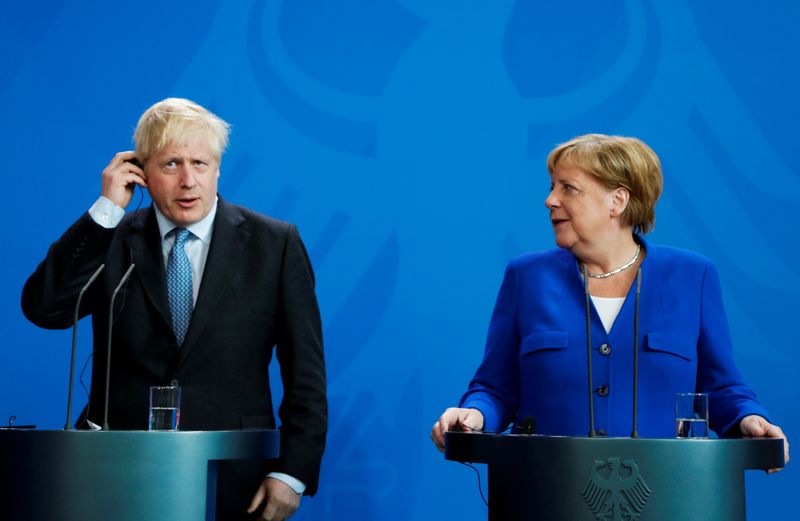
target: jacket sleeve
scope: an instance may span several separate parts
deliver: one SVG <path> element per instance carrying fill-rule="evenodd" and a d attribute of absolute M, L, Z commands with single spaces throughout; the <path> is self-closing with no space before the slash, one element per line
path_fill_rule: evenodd
<path fill-rule="evenodd" d="M 298 479 L 306 484 L 306 494 L 313 495 L 317 489 L 321 460 L 325 445 L 327 429 L 327 413 L 326 382 L 321 321 L 315 293 L 314 275 L 308 255 L 296 228 L 293 224 L 289 229 L 281 270 L 280 303 L 280 326 L 276 349 L 284 390 L 283 398 L 279 411 L 281 422 L 281 450 L 279 470 Z"/>
<path fill-rule="evenodd" d="M 46 257 L 26 282 L 22 292 L 21 303 L 23 312 L 26 318 L 38 326 L 50 329 L 64 329 L 72 325 L 74 311 L 79 291 L 98 267 L 102 264 L 114 234 L 114 229 L 106 229 L 94 222 L 87 212 L 65 232 L 49 249 Z M 85 316 L 91 312 L 92 302 L 87 295 L 82 302 L 80 316 Z"/>
<path fill-rule="evenodd" d="M 738 425 L 742 418 L 751 414 L 759 415 L 768 419 L 768 413 L 758 401 L 755 392 L 747 386 L 735 365 L 731 336 L 722 298 L 721 284 L 715 267 L 709 263 L 704 274 L 701 293 L 700 324 L 698 347 L 697 392 L 709 393 L 709 415 L 710 427 L 722 436 L 740 436 Z"/>
<path fill-rule="evenodd" d="M 513 264 L 509 264 L 505 272 L 488 329 L 484 357 L 460 403 L 460 407 L 479 409 L 484 417 L 484 432 L 499 432 L 505 429 L 516 414 L 519 401 L 519 333 L 518 322 L 517 277 Z"/>

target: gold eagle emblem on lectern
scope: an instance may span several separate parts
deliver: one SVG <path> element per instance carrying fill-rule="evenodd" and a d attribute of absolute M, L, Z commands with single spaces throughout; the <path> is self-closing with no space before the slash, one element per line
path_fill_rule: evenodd
<path fill-rule="evenodd" d="M 631 459 L 623 460 L 617 456 L 604 461 L 595 460 L 592 467 L 590 479 L 581 495 L 598 521 L 634 521 L 639 519 L 646 503 L 652 492 L 642 478 L 637 464 Z"/>

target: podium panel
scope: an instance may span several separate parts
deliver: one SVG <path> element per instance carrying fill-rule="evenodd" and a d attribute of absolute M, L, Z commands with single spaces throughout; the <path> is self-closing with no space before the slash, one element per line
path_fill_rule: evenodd
<path fill-rule="evenodd" d="M 11 431 L 0 431 L 0 453 L 2 484 L 0 488 L 0 517 L 9 521 L 70 520 L 164 521 L 213 519 L 216 487 L 216 463 L 221 460 L 255 459 L 259 460 L 275 458 L 279 455 L 279 432 L 270 430 L 211 431 L 195 432 L 100 431 Z"/>
<path fill-rule="evenodd" d="M 778 439 L 665 439 L 587 438 L 450 432 L 445 434 L 445 457 L 450 460 L 488 464 L 489 484 L 489 521 L 496 521 L 671 521 L 675 519 L 690 519 L 694 521 L 745 521 L 744 470 L 777 468 L 784 466 L 783 441 Z"/>

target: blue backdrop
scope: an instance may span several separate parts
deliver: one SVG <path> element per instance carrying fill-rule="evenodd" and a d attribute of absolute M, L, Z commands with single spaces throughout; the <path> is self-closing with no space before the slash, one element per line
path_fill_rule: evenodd
<path fill-rule="evenodd" d="M 721 273 L 740 369 L 790 437 L 800 434 L 797 376 L 800 362 L 794 330 L 800 284 L 796 227 L 800 200 L 800 177 L 794 157 L 798 100 L 797 35 L 800 4 L 784 0 L 756 10 L 752 2 L 723 0 L 603 1 L 342 0 L 156 1 L 29 0 L 4 4 L 0 11 L 0 130 L 6 199 L 1 218 L 7 223 L 1 297 L 3 347 L 0 353 L 0 420 L 15 414 L 19 421 L 53 429 L 62 426 L 67 382 L 69 332 L 41 331 L 24 320 L 18 305 L 21 286 L 54 240 L 98 197 L 100 172 L 116 151 L 131 148 L 131 134 L 140 112 L 164 96 L 185 96 L 207 106 L 234 125 L 231 146 L 223 161 L 220 191 L 226 198 L 299 225 L 315 266 L 325 330 L 331 412 L 329 445 L 318 496 L 305 502 L 295 519 L 414 520 L 448 517 L 469 521 L 486 518 L 472 471 L 443 459 L 427 439 L 430 427 L 443 408 L 455 404 L 480 359 L 488 319 L 507 259 L 523 252 L 553 247 L 552 234 L 543 201 L 547 194 L 546 154 L 556 143 L 589 131 L 640 136 L 662 156 L 666 185 L 651 240 L 695 250 L 715 260 Z M 800 483 L 792 467 L 775 476 L 748 473 L 748 520 L 786 518 Z M 88 356 L 90 323 L 82 323 L 80 361 Z"/>

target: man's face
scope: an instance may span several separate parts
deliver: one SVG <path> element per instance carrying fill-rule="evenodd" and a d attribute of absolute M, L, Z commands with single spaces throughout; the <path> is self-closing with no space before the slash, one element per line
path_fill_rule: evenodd
<path fill-rule="evenodd" d="M 204 135 L 198 133 L 190 134 L 184 145 L 170 142 L 161 150 L 148 158 L 144 166 L 144 171 L 150 196 L 164 216 L 177 225 L 184 227 L 199 221 L 208 215 L 215 202 L 217 192 L 219 172 L 219 161 L 215 159 Z"/>

